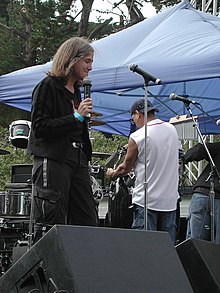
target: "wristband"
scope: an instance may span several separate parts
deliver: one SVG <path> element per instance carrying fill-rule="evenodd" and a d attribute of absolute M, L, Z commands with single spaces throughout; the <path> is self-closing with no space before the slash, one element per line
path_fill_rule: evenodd
<path fill-rule="evenodd" d="M 73 112 L 75 113 L 73 114 L 75 118 L 79 120 L 81 122 L 85 121 L 84 120 L 84 117 L 77 112 Z"/>

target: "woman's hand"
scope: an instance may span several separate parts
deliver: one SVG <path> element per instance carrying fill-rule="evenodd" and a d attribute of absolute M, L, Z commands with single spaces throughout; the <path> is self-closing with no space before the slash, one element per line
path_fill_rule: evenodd
<path fill-rule="evenodd" d="M 92 112 L 93 106 L 93 104 L 92 99 L 88 98 L 87 98 L 80 103 L 78 108 L 77 111 L 80 115 L 84 117 L 88 116 L 88 114 Z"/>

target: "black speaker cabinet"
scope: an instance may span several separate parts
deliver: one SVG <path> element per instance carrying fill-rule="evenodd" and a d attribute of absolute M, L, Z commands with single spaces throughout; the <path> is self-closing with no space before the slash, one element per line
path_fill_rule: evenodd
<path fill-rule="evenodd" d="M 16 164 L 11 166 L 11 182 L 14 183 L 27 183 L 27 181 L 31 179 L 33 165 L 31 164 Z"/>
<path fill-rule="evenodd" d="M 66 226 L 59 225 L 55 226 L 23 255 L 0 279 L 0 293 L 52 292 L 85 293 L 161 293 L 193 293 L 192 289 L 168 233 L 164 232 L 153 232 L 110 228 L 94 227 Z"/>
<path fill-rule="evenodd" d="M 189 239 L 176 246 L 176 249 L 192 287 L 195 293 L 208 293 L 206 292 L 215 293 L 220 292 L 220 244 L 216 244 L 207 241 L 194 239 Z"/>

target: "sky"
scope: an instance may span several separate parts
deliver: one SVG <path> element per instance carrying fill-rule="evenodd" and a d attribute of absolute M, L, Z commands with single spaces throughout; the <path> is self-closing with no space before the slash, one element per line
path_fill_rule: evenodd
<path fill-rule="evenodd" d="M 119 8 L 116 8 L 112 9 L 114 3 L 118 3 L 121 1 L 117 0 L 110 0 L 112 1 L 106 0 L 94 0 L 94 2 L 92 8 L 92 12 L 91 12 L 89 21 L 96 21 L 99 16 L 103 19 L 103 18 L 106 19 L 112 17 L 114 21 L 119 21 L 119 16 L 121 13 L 120 9 L 124 12 L 125 16 L 128 16 L 128 11 L 126 5 L 122 2 L 119 6 Z M 144 3 L 144 5 L 141 11 L 144 16 L 144 17 L 148 18 L 156 14 L 155 8 L 150 4 L 152 3 Z M 95 10 L 97 9 L 105 12 L 108 8 L 108 10 L 113 12 L 113 14 L 111 13 L 107 14 L 99 13 Z M 75 0 L 75 5 L 80 8 L 81 7 L 81 1 L 79 0 Z"/>

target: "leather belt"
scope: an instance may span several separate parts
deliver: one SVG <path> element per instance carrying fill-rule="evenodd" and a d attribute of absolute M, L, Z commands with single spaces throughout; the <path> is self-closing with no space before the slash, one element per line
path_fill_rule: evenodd
<path fill-rule="evenodd" d="M 73 148 L 77 148 L 78 149 L 83 148 L 83 144 L 79 142 L 73 142 L 71 143 L 73 147 Z"/>

